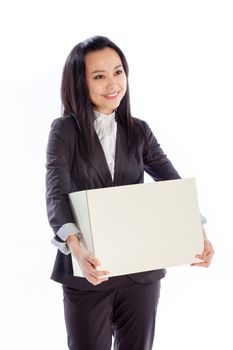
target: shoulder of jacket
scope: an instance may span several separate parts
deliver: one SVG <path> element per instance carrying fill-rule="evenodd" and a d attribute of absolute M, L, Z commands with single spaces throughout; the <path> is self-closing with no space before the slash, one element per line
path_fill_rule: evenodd
<path fill-rule="evenodd" d="M 53 130 L 55 131 L 53 132 L 59 132 L 57 133 L 64 132 L 69 132 L 74 129 L 73 119 L 72 116 L 64 116 L 56 118 L 52 121 L 51 128 Z"/>
<path fill-rule="evenodd" d="M 132 117 L 135 123 L 142 128 L 143 128 L 144 131 L 146 131 L 150 128 L 149 127 L 148 123 L 144 120 L 140 119 L 136 117 Z"/>

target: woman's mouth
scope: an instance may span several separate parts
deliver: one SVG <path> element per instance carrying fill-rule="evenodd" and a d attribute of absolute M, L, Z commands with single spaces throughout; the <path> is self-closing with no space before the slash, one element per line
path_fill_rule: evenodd
<path fill-rule="evenodd" d="M 108 99 L 113 99 L 119 95 L 119 92 L 115 92 L 113 93 L 104 95 L 104 97 L 106 97 Z"/>

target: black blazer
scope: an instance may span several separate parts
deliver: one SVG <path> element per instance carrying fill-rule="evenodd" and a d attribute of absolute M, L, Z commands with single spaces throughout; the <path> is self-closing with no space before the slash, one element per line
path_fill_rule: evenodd
<path fill-rule="evenodd" d="M 75 118 L 71 116 L 57 118 L 53 121 L 48 141 L 47 152 L 46 196 L 47 202 L 47 210 L 49 222 L 55 234 L 55 239 L 60 240 L 56 233 L 63 224 L 73 222 L 74 220 L 68 200 L 68 193 L 77 191 L 107 187 L 144 183 L 144 170 L 156 181 L 181 178 L 162 150 L 151 130 L 146 122 L 134 117 L 135 122 L 141 125 L 144 131 L 144 136 L 147 140 L 147 146 L 144 138 L 138 143 L 139 157 L 135 157 L 130 161 L 127 146 L 126 132 L 124 128 L 117 120 L 117 127 L 116 148 L 114 182 L 112 179 L 101 144 L 96 133 L 95 135 L 95 152 L 93 157 L 87 162 L 80 157 L 78 144 L 79 130 L 77 122 Z M 94 286 L 84 278 L 73 276 L 72 264 L 70 255 L 65 255 L 58 250 L 51 278 L 56 281 L 70 286 L 75 288 L 91 290 L 104 289 L 109 288 L 118 277 L 113 277 L 97 286 Z M 145 283 L 150 283 L 165 276 L 165 269 L 160 269 L 151 271 L 127 275 L 132 279 L 138 282 Z M 148 153 L 148 144 L 150 151 Z"/>

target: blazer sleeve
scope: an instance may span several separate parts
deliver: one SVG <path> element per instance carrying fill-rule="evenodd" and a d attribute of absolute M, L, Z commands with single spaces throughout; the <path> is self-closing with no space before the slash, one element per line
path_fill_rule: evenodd
<path fill-rule="evenodd" d="M 150 128 L 146 122 L 144 122 L 144 126 L 146 141 L 144 145 L 144 169 L 155 181 L 168 180 L 177 179 L 181 178 L 177 171 L 174 167 L 171 162 L 164 153 L 157 140 L 153 134 Z M 201 222 L 203 225 L 208 221 L 201 213 L 200 215 Z"/>
<path fill-rule="evenodd" d="M 171 162 L 163 151 L 158 142 L 147 123 L 144 122 L 145 139 L 143 156 L 144 168 L 145 172 L 149 174 L 155 181 L 168 180 L 177 179 L 181 178 L 177 171 L 174 167 Z"/>
<path fill-rule="evenodd" d="M 74 133 L 69 123 L 63 118 L 58 118 L 53 121 L 49 135 L 46 156 L 46 199 L 48 220 L 55 234 L 56 234 L 55 239 L 62 241 L 57 234 L 60 228 L 67 223 L 73 223 L 74 220 L 69 201 L 68 195 L 70 187 L 70 168 L 72 153 L 72 144 L 74 144 Z"/>

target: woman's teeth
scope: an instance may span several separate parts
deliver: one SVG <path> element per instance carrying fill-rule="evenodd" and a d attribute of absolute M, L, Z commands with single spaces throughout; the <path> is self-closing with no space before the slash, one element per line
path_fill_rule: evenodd
<path fill-rule="evenodd" d="M 114 93 L 105 95 L 108 97 L 113 97 L 118 95 L 118 92 L 116 92 Z"/>

